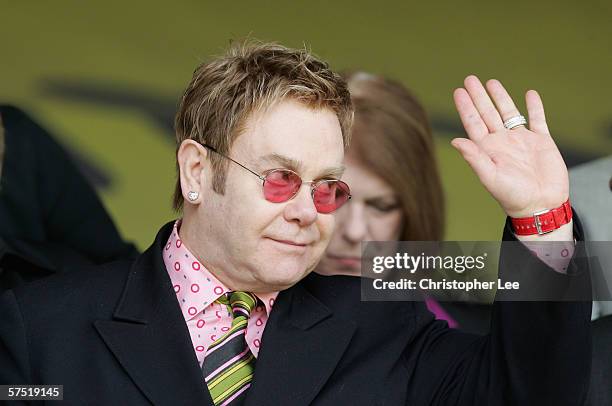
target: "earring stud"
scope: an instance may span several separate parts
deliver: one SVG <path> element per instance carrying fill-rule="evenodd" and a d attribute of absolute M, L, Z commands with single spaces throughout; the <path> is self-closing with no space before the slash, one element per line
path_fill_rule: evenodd
<path fill-rule="evenodd" d="M 188 192 L 188 200 L 192 202 L 198 199 L 199 195 L 199 193 L 195 191 L 192 191 Z"/>

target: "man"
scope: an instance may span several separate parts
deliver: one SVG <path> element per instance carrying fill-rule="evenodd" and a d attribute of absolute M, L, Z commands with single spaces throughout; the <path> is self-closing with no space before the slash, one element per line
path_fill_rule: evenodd
<path fill-rule="evenodd" d="M 572 200 L 576 208 L 582 213 L 585 241 L 587 241 L 593 282 L 596 292 L 593 303 L 592 320 L 592 365 L 590 390 L 588 405 L 612 405 L 612 363 L 610 357 L 612 353 L 612 301 L 609 301 L 612 288 L 612 253 L 610 249 L 612 238 L 612 217 L 608 214 L 612 205 L 612 154 L 570 169 L 570 180 Z"/>
<path fill-rule="evenodd" d="M 225 56 L 198 67 L 184 95 L 176 118 L 178 178 L 174 204 L 184 207 L 182 220 L 163 226 L 151 247 L 134 262 L 114 263 L 101 268 L 49 279 L 5 294 L 0 305 L 4 321 L 0 326 L 0 383 L 63 384 L 67 403 L 122 404 L 248 405 L 427 404 L 575 404 L 583 399 L 587 384 L 590 303 L 497 303 L 490 336 L 480 337 L 451 330 L 416 302 L 360 302 L 360 280 L 348 277 L 324 277 L 310 274 L 324 251 L 334 227 L 333 212 L 350 198 L 348 186 L 339 180 L 352 117 L 351 101 L 344 81 L 308 53 L 266 44 L 234 47 Z M 532 132 L 519 126 L 509 132 L 502 122 L 518 114 L 513 103 L 498 82 L 488 83 L 500 114 L 476 77 L 469 77 L 454 97 L 470 138 L 453 142 L 509 216 L 527 218 L 536 210 L 559 207 L 567 198 L 567 170 L 546 128 L 540 98 L 533 92 L 527 95 Z M 524 249 L 523 255 L 507 260 L 507 268 L 528 266 L 564 281 L 570 276 L 556 274 Z M 572 240 L 573 221 L 566 217 L 566 223 L 544 237 L 532 235 L 520 238 Z M 504 238 L 516 241 L 507 224 Z"/>
<path fill-rule="evenodd" d="M 123 240 L 92 186 L 86 180 L 63 148 L 55 141 L 54 137 L 19 108 L 0 104 L 0 292 L 49 275 L 121 259 L 135 258 L 138 253 L 133 245 Z"/>
<path fill-rule="evenodd" d="M 612 205 L 612 154 L 571 168 L 569 172 L 570 179 L 572 203 L 582 215 L 581 217 L 586 241 L 594 242 L 589 244 L 589 253 L 591 258 L 598 260 L 592 265 L 593 281 L 598 290 L 596 297 L 594 297 L 592 320 L 612 314 L 612 301 L 608 301 L 612 287 L 612 254 L 609 249 L 612 238 L 612 217 L 608 214 Z"/>

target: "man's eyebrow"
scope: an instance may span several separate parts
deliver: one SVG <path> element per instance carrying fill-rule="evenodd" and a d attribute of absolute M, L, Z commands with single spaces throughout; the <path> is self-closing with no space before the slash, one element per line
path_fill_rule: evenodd
<path fill-rule="evenodd" d="M 340 166 L 338 167 L 333 167 L 325 168 L 317 178 L 318 179 L 323 179 L 327 178 L 340 179 L 343 174 L 345 170 L 345 166 Z"/>
<path fill-rule="evenodd" d="M 276 153 L 266 155 L 259 159 L 264 163 L 279 165 L 283 167 L 299 173 L 303 166 L 301 161 L 296 160 Z"/>
<path fill-rule="evenodd" d="M 280 165 L 281 167 L 289 169 L 297 173 L 302 173 L 303 165 L 301 161 L 278 154 L 273 153 L 264 156 L 259 160 L 265 163 Z M 345 166 L 339 166 L 337 167 L 332 167 L 326 168 L 321 171 L 317 179 L 328 178 L 340 178 L 345 170 Z"/>

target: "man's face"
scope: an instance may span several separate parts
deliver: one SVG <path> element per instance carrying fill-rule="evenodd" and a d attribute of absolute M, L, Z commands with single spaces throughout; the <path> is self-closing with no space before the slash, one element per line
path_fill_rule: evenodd
<path fill-rule="evenodd" d="M 230 161 L 228 168 L 225 195 L 219 195 L 212 190 L 212 175 L 209 164 L 205 166 L 202 200 L 196 211 L 197 248 L 191 247 L 210 270 L 231 289 L 262 292 L 286 289 L 299 281 L 315 267 L 329 242 L 334 226 L 334 214 L 318 214 L 312 199 L 310 184 L 303 184 L 296 196 L 285 202 L 275 204 L 264 199 L 261 179 Z M 328 109 L 314 110 L 294 101 L 283 101 L 268 109 L 247 119 L 245 131 L 235 141 L 228 156 L 260 174 L 270 169 L 285 168 L 294 170 L 305 182 L 329 177 L 330 173 L 341 171 L 344 151 L 341 129 L 336 115 Z M 294 162 L 297 166 L 288 165 L 287 161 Z"/>

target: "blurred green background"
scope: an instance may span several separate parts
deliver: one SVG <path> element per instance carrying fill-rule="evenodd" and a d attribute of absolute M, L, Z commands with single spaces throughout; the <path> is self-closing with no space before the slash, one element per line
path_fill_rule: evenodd
<path fill-rule="evenodd" d="M 504 215 L 449 143 L 452 137 L 464 135 L 452 103 L 452 92 L 470 72 L 486 79 L 493 77 L 502 80 L 524 112 L 523 93 L 531 87 L 540 91 L 546 107 L 549 126 L 570 165 L 612 153 L 612 46 L 612 3 L 608 1 L 568 2 L 551 1 L 509 2 L 403 2 L 319 1 L 297 2 L 233 2 L 226 6 L 219 2 L 187 1 L 107 1 L 103 2 L 0 0 L 0 102 L 21 106 L 57 137 L 85 167 L 124 236 L 145 249 L 161 224 L 175 216 L 170 207 L 174 178 L 174 148 L 171 119 L 179 96 L 196 65 L 213 55 L 222 53 L 230 40 L 249 36 L 294 47 L 307 46 L 337 69 L 360 69 L 393 77 L 411 88 L 429 110 L 437 138 L 438 152 L 448 204 L 447 239 L 498 240 Z"/>

